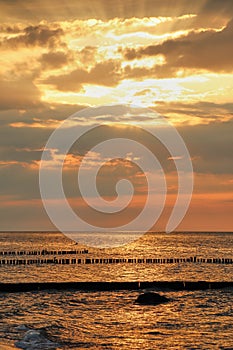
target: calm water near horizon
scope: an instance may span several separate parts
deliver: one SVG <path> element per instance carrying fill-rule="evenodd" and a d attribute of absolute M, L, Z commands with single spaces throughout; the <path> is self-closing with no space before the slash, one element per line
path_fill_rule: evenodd
<path fill-rule="evenodd" d="M 0 293 L 0 344 L 14 344 L 27 350 L 44 349 L 121 349 L 125 350 L 136 349 L 233 349 L 232 301 L 233 289 L 228 288 L 220 290 L 194 291 L 164 291 L 160 292 L 173 299 L 168 303 L 153 307 L 136 305 L 134 301 L 139 291 L 88 292 L 80 291 L 45 291 L 13 293 Z M 101 281 L 170 281 L 174 280 L 189 281 L 233 281 L 233 265 L 197 263 L 163 264 L 122 264 L 112 265 L 34 265 L 0 266 L 0 282 Z M 89 253 L 84 257 L 107 258 L 177 258 L 194 256 L 206 258 L 233 258 L 233 233 L 192 233 L 154 234 L 150 233 L 142 237 L 137 241 L 122 247 L 109 249 L 97 249 L 88 247 Z M 0 251 L 35 250 L 44 249 L 51 250 L 84 248 L 59 233 L 37 232 L 18 233 L 16 232 L 8 233 L 0 232 Z M 31 338 L 24 337 L 30 329 Z"/>

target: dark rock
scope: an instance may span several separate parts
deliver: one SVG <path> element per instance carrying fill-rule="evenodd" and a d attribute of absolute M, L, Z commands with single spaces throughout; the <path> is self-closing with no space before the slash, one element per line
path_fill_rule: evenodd
<path fill-rule="evenodd" d="M 165 303 L 169 301 L 169 299 L 164 296 L 161 295 L 157 293 L 151 292 L 147 292 L 138 296 L 138 297 L 135 302 L 142 305 L 158 305 L 162 303 Z"/>

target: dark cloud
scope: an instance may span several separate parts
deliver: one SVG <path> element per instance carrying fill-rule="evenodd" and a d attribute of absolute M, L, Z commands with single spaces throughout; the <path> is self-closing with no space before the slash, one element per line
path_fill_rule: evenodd
<path fill-rule="evenodd" d="M 144 67 L 136 67 L 132 68 L 130 65 L 126 65 L 124 69 L 122 76 L 122 79 L 133 79 L 138 80 L 148 78 L 159 78 L 157 79 L 168 78 L 174 76 L 176 72 L 176 68 L 165 65 L 154 65 L 154 66 L 150 68 Z"/>
<path fill-rule="evenodd" d="M 119 72 L 120 70 L 120 62 L 109 60 L 104 62 L 98 63 L 92 68 L 89 71 L 85 69 L 78 68 L 71 72 L 70 73 L 57 76 L 52 76 L 45 80 L 45 83 L 53 85 L 60 91 L 80 91 L 83 84 L 93 84 L 107 86 L 111 87 L 112 86 L 116 86 L 119 82 L 121 77 Z"/>
<path fill-rule="evenodd" d="M 75 104 L 71 105 L 67 104 L 51 104 L 39 102 L 39 103 L 32 106 L 28 106 L 26 109 L 22 110 L 10 109 L 4 110 L 0 110 L 0 123 L 1 127 L 6 126 L 17 123 L 22 123 L 29 127 L 36 123 L 43 125 L 50 129 L 54 127 L 49 126 L 52 122 L 61 121 L 69 117 L 69 116 L 88 106 L 83 105 L 79 105 Z"/>
<path fill-rule="evenodd" d="M 204 69 L 214 71 L 229 72 L 233 71 L 233 62 L 232 58 L 233 54 L 233 47 L 232 43 L 233 31 L 233 20 L 231 20 L 224 29 L 218 32 L 211 30 L 199 32 L 192 32 L 185 36 L 180 37 L 176 39 L 171 39 L 157 45 L 152 45 L 137 49 L 126 49 L 125 54 L 125 59 L 132 60 L 136 58 L 139 59 L 146 56 L 155 56 L 161 54 L 165 56 L 166 62 L 163 68 L 165 70 L 171 71 L 175 69 L 184 68 Z"/>
<path fill-rule="evenodd" d="M 13 37 L 6 38 L 1 41 L 0 44 L 3 48 L 18 48 L 24 46 L 28 47 L 41 46 L 55 47 L 60 41 L 60 37 L 63 35 L 63 31 L 61 28 L 57 28 L 53 29 L 46 25 L 40 25 L 33 26 L 28 26 L 23 29 L 19 34 Z"/>
<path fill-rule="evenodd" d="M 209 0 L 205 1 L 199 12 L 200 15 L 207 15 L 211 14 L 212 15 L 225 16 L 229 16 L 233 15 L 233 4 L 232 0 Z"/>
<path fill-rule="evenodd" d="M 78 52 L 78 57 L 83 64 L 86 64 L 93 63 L 95 56 L 97 52 L 97 47 L 93 46 L 87 46 Z"/>
<path fill-rule="evenodd" d="M 227 23 L 233 16 L 233 4 L 232 0 L 206 0 L 201 4 L 200 5 L 199 9 L 197 12 L 197 16 L 193 19 L 192 24 L 192 28 L 198 29 L 199 28 L 219 28 L 219 29 L 223 26 L 227 24 Z"/>
<path fill-rule="evenodd" d="M 6 166 L 0 166 L 0 174 L 1 182 L 0 189 L 1 195 L 15 196 L 16 198 L 25 199 L 29 199 L 40 198 L 39 185 L 39 178 L 37 169 L 31 169 L 20 164 L 16 164 L 10 165 Z"/>
<path fill-rule="evenodd" d="M 161 114 L 166 116 L 172 114 L 180 115 L 182 123 L 183 114 L 190 117 L 190 123 L 192 123 L 193 119 L 200 119 L 200 123 L 208 123 L 208 119 L 219 121 L 226 119 L 230 119 L 233 118 L 233 103 L 218 103 L 202 101 L 194 103 L 170 102 L 156 101 L 156 106 L 154 109 Z"/>
<path fill-rule="evenodd" d="M 44 147 L 52 131 L 51 129 L 43 128 L 30 128 L 25 127 L 17 128 L 6 126 L 0 128 L 1 149 L 6 153 L 9 149 L 10 154 L 12 152 L 12 148 L 17 149 L 40 149 Z M 4 161 L 7 159 L 4 157 Z"/>
<path fill-rule="evenodd" d="M 21 30 L 20 26 L 17 25 L 3 24 L 1 25 L 0 26 L 0 32 L 2 33 L 13 34 L 20 33 L 21 31 Z"/>
<path fill-rule="evenodd" d="M 57 51 L 53 52 L 50 52 L 43 54 L 39 60 L 41 62 L 42 66 L 42 68 L 49 69 L 59 68 L 65 65 L 68 65 L 72 60 L 71 54 L 70 53 L 66 53 L 62 51 Z"/>
<path fill-rule="evenodd" d="M 233 132 L 233 120 L 226 122 L 213 122 L 206 125 L 198 125 L 178 127 L 178 129 L 185 142 L 188 149 L 193 160 L 194 171 L 198 173 L 227 174 L 232 174 L 233 170 L 232 154 L 233 154 L 232 136 Z"/>
<path fill-rule="evenodd" d="M 15 109 L 20 109 L 29 108 L 34 106 L 38 104 L 40 100 L 41 94 L 38 88 L 35 86 L 30 77 L 21 77 L 15 80 L 8 80 L 4 79 L 0 80 L 0 92 L 1 90 L 0 99 L 0 110 Z"/>
<path fill-rule="evenodd" d="M 193 125 L 182 125 L 177 127 L 187 146 L 193 160 L 195 172 L 202 173 L 209 173 L 224 174 L 233 172 L 232 154 L 233 152 L 232 144 L 233 124 L 233 119 L 226 122 L 220 122 L 226 116 L 233 115 L 233 103 L 225 103 L 219 104 L 201 101 L 193 104 L 157 102 L 156 111 L 166 116 L 166 113 L 175 113 L 181 115 L 181 121 L 183 114 L 188 115 L 192 118 L 198 118 L 201 123 L 205 122 L 205 124 Z M 42 150 L 55 127 L 51 122 L 51 127 L 30 127 L 32 124 L 37 123 L 46 126 L 49 121 L 63 120 L 84 107 L 76 105 L 55 105 L 43 104 L 22 113 L 12 110 L 0 112 L 1 125 L 0 132 L 1 145 L 0 154 L 0 161 L 7 162 L 15 161 L 21 163 L 32 163 L 38 161 Z M 88 135 L 77 147 L 76 143 L 69 153 L 76 155 L 80 154 L 80 150 L 87 150 L 105 139 L 118 137 L 120 136 L 113 131 L 101 129 L 99 135 L 93 134 Z M 167 172 L 171 171 L 171 162 L 167 162 L 168 155 L 158 142 L 153 144 L 152 151 L 155 151 L 163 167 Z M 137 134 L 137 141 L 142 143 L 149 148 L 154 141 L 147 136 L 136 133 L 130 129 L 133 139 Z M 122 128 L 120 137 L 128 137 L 129 130 Z M 17 123 L 22 123 L 26 125 L 19 127 L 8 126 L 8 124 L 17 125 Z M 212 122 L 214 118 L 217 122 Z"/>
<path fill-rule="evenodd" d="M 30 164 L 31 162 L 38 161 L 41 159 L 42 150 L 37 150 L 22 148 L 23 149 L 18 149 L 14 147 L 10 147 L 6 148 L 4 147 L 0 147 L 0 158 L 2 162 L 6 161 L 7 162 L 17 162 L 26 163 Z"/>

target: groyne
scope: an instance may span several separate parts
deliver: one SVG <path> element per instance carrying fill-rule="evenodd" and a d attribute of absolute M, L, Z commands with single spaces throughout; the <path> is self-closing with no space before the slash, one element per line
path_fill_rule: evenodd
<path fill-rule="evenodd" d="M 68 290 L 91 291 L 102 291 L 139 290 L 149 289 L 162 290 L 174 290 L 176 291 L 189 290 L 189 291 L 194 290 L 221 289 L 231 287 L 233 287 L 233 281 L 226 282 L 206 281 L 152 281 L 136 282 L 130 282 L 49 282 L 13 283 L 0 283 L 0 292 L 14 293 L 15 292 L 26 292 L 33 291 L 52 290 L 59 291 Z"/>
<path fill-rule="evenodd" d="M 69 255 L 84 254 L 88 254 L 88 250 L 87 249 L 79 250 L 75 249 L 69 250 L 51 250 L 43 249 L 41 250 L 33 250 L 25 251 L 27 250 L 11 251 L 0 251 L 0 257 L 3 256 L 35 256 L 60 255 Z"/>
<path fill-rule="evenodd" d="M 200 258 L 195 256 L 191 257 L 183 258 L 108 258 L 93 258 L 89 257 L 87 258 L 83 258 L 71 257 L 61 258 L 60 255 L 63 255 L 61 250 L 60 254 L 59 253 L 53 257 L 46 258 L 43 254 L 39 257 L 35 258 L 35 257 L 20 256 L 14 257 L 0 258 L 0 266 L 5 265 L 30 265 L 35 264 L 39 265 L 46 264 L 59 264 L 63 265 L 76 264 L 132 264 L 169 264 L 192 263 L 196 263 L 219 264 L 233 264 L 233 258 Z M 68 251 L 64 254 L 76 254 L 74 253 L 68 253 Z"/>

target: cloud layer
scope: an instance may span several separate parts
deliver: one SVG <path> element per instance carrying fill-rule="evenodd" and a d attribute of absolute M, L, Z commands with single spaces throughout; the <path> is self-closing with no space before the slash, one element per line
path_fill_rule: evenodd
<path fill-rule="evenodd" d="M 233 82 L 232 76 L 233 66 L 233 2 L 229 0 L 202 0 L 193 2 L 179 0 L 174 3 L 169 0 L 147 0 L 125 1 L 99 0 L 71 1 L 66 4 L 55 1 L 0 1 L 0 11 L 4 20 L 0 26 L 0 167 L 1 189 L 0 195 L 1 221 L 5 230 L 14 226 L 8 226 L 9 219 L 14 215 L 16 228 L 24 226 L 29 208 L 32 216 L 29 227 L 35 227 L 39 217 L 43 227 L 51 227 L 41 206 L 38 179 L 38 172 L 41 155 L 47 140 L 55 128 L 70 115 L 85 107 L 109 104 L 136 104 L 160 113 L 177 128 L 184 140 L 192 158 L 196 182 L 191 212 L 195 218 L 199 215 L 205 227 L 210 227 L 210 214 L 220 212 L 224 217 L 224 227 L 229 229 L 231 218 L 229 214 L 232 203 L 230 199 L 233 192 L 232 184 Z M 139 204 L 145 200 L 146 187 L 139 169 L 129 166 L 129 159 L 124 163 L 119 162 L 107 163 L 100 176 L 100 185 L 106 185 L 100 191 L 109 198 L 115 195 L 114 181 L 126 175 L 134 182 L 136 190 L 135 213 L 139 210 Z M 65 163 L 64 177 L 67 195 L 76 209 L 75 199 L 80 200 L 80 193 L 73 191 L 76 175 L 75 169 L 86 149 L 101 139 L 90 135 L 81 144 L 71 149 Z M 177 180 L 174 163 L 162 146 L 158 142 L 153 144 L 150 138 L 137 134 L 137 139 L 142 141 L 156 153 L 167 176 L 170 208 L 174 202 L 173 197 L 177 190 Z M 96 122 L 132 123 L 132 117 L 96 116 Z M 207 201 L 206 223 L 197 208 L 207 197 L 212 199 Z M 133 123 L 137 125 L 143 120 L 150 125 L 155 121 L 143 116 L 134 116 Z M 82 125 L 89 123 L 89 118 L 77 120 Z M 187 218 L 187 227 L 191 228 L 192 219 Z M 92 163 L 97 164 L 99 160 L 97 154 Z M 108 137 L 113 137 L 114 133 L 107 131 Z M 227 214 L 222 213 L 223 205 Z"/>

